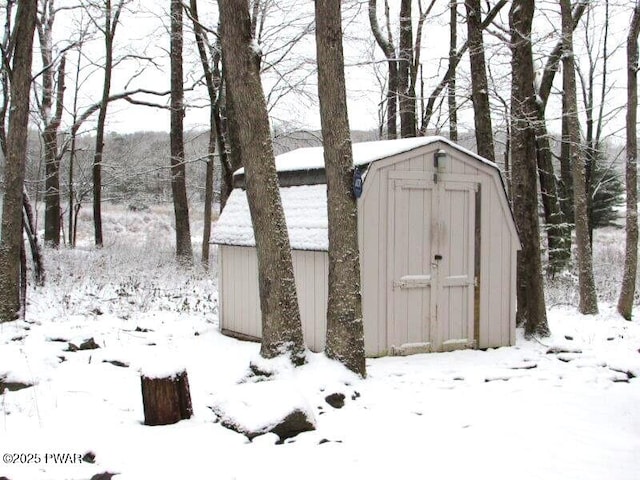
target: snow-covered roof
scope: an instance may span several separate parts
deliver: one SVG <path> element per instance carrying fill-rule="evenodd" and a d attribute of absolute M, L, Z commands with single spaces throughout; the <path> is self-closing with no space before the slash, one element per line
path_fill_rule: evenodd
<path fill-rule="evenodd" d="M 313 185 L 281 186 L 280 191 L 292 249 L 328 251 L 328 232 L 326 187 L 324 183 Z M 252 224 L 245 189 L 235 188 L 228 199 L 224 209 L 212 230 L 212 243 L 250 247 L 255 246 Z M 442 142 L 471 157 L 498 170 L 497 165 L 458 145 L 443 137 L 433 136 L 391 140 L 366 142 L 352 144 L 354 166 L 365 166 L 377 160 L 387 158 L 438 142 Z M 291 172 L 307 170 L 324 170 L 323 147 L 308 147 L 294 150 L 276 157 L 276 167 L 279 172 Z M 234 175 L 243 175 L 245 169 L 238 169 Z"/>
<path fill-rule="evenodd" d="M 386 158 L 437 142 L 443 142 L 454 148 L 471 156 L 484 163 L 497 167 L 494 163 L 487 160 L 470 151 L 465 149 L 443 137 L 437 136 L 428 136 L 390 140 L 386 140 L 356 143 L 352 145 L 354 166 L 363 166 L 378 160 Z M 275 157 L 277 172 L 324 169 L 323 147 L 307 147 L 293 150 Z M 236 170 L 235 175 L 240 175 L 244 173 L 244 168 Z"/>
<path fill-rule="evenodd" d="M 328 247 L 328 228 L 326 200 L 326 184 L 312 185 L 285 187 L 280 189 L 281 197 L 290 239 L 291 248 L 301 250 L 313 250 L 326 251 Z M 255 242 L 246 193 L 243 189 L 236 188 L 232 192 L 220 217 L 212 229 L 212 243 L 244 246 L 255 246 Z"/>

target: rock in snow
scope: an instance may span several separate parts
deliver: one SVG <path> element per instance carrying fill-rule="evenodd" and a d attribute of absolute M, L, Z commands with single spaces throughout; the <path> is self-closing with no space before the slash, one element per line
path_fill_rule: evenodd
<path fill-rule="evenodd" d="M 254 382 L 236 385 L 217 395 L 215 404 L 210 407 L 218 417 L 222 425 L 246 436 L 250 439 L 270 432 L 277 434 L 281 442 L 302 432 L 314 430 L 316 424 L 314 416 L 305 399 L 291 381 L 273 381 Z"/>

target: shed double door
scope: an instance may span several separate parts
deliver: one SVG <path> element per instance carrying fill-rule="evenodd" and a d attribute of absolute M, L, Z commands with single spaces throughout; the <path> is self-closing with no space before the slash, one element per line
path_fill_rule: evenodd
<path fill-rule="evenodd" d="M 476 184 L 470 182 L 432 181 L 421 172 L 408 179 L 412 172 L 396 172 L 390 176 L 388 195 L 387 273 L 389 286 L 387 308 L 387 340 L 390 353 L 401 354 L 457 349 L 471 345 L 474 338 L 474 277 Z"/>

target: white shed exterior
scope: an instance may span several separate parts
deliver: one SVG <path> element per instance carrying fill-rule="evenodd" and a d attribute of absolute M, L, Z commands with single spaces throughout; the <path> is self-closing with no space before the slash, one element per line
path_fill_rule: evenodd
<path fill-rule="evenodd" d="M 516 257 L 520 245 L 500 172 L 496 165 L 439 136 L 354 144 L 354 164 L 364 170 L 364 188 L 358 203 L 358 219 L 361 266 L 365 351 L 368 356 L 506 346 L 515 344 L 515 301 Z M 280 187 L 292 248 L 292 254 L 305 341 L 312 351 L 324 350 L 326 319 L 328 263 L 326 228 L 326 185 Z M 261 331 L 256 250 L 244 190 L 235 188 L 213 231 L 213 242 L 219 244 L 219 279 L 220 325 L 223 333 L 251 339 L 260 339 Z M 294 150 L 277 158 L 279 172 L 322 168 L 322 147 Z"/>

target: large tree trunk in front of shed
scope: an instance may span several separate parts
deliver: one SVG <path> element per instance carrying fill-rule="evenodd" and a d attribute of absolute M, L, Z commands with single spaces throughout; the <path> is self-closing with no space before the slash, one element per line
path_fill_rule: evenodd
<path fill-rule="evenodd" d="M 639 55 L 638 50 L 638 39 L 640 31 L 640 1 L 637 1 L 635 7 L 627 40 L 627 102 L 626 125 L 626 161 L 625 176 L 627 197 L 626 202 L 626 236 L 625 257 L 622 284 L 617 306 L 618 311 L 626 320 L 631 320 L 637 272 L 638 248 L 637 165 L 637 109 L 638 105 L 637 88 L 637 76 Z"/>
<path fill-rule="evenodd" d="M 295 365 L 304 364 L 306 351 L 304 344 L 289 239 L 279 189 L 266 106 L 259 71 L 259 59 L 253 46 L 249 8 L 246 0 L 219 0 L 222 50 L 227 91 L 232 102 L 234 114 L 231 127 L 237 137 L 237 151 L 245 168 L 247 196 L 254 232 L 258 260 L 260 303 L 262 318 L 262 336 L 261 355 L 267 359 L 287 354 Z"/>
<path fill-rule="evenodd" d="M 350 369 L 362 376 L 366 376 L 364 349 L 364 340 L 360 283 L 360 267 L 358 237 L 358 216 L 356 199 L 353 192 L 353 182 L 354 168 L 346 99 L 342 37 L 340 0 L 316 0 L 315 5 L 318 84 L 327 187 L 328 227 L 329 235 L 329 268 L 326 351 L 328 357 L 338 360 Z"/>
<path fill-rule="evenodd" d="M 36 0 L 21 0 L 18 4 L 15 20 L 15 38 L 20 39 L 16 43 L 13 55 L 11 79 L 9 125 L 7 139 L 7 153 L 4 172 L 4 189 L 0 246 L 0 323 L 15 320 L 21 310 L 20 290 L 21 280 L 21 249 L 23 245 L 23 190 L 27 150 L 27 136 L 29 120 L 29 104 L 30 94 L 33 39 L 36 19 Z"/>
<path fill-rule="evenodd" d="M 574 209 L 579 290 L 579 311 L 583 314 L 594 314 L 598 312 L 597 299 L 593 271 L 591 243 L 589 238 L 587 193 L 585 167 L 585 159 L 580 147 L 580 135 L 578 119 L 573 41 L 573 32 L 570 0 L 560 0 L 562 16 L 563 60 L 563 69 L 565 105 L 566 109 L 563 113 L 567 120 L 567 125 L 569 156 L 571 160 L 574 195 Z"/>
<path fill-rule="evenodd" d="M 159 378 L 141 375 L 141 386 L 143 402 L 144 418 L 145 425 L 167 425 L 177 423 L 178 421 L 191 418 L 193 413 L 188 378 L 186 370 L 171 376 Z"/>
<path fill-rule="evenodd" d="M 524 326 L 526 335 L 549 335 L 545 306 L 540 250 L 536 171 L 536 154 L 535 123 L 537 117 L 535 95 L 533 83 L 534 77 L 531 42 L 531 29 L 534 11 L 534 0 L 514 0 L 509 15 L 511 35 L 512 62 L 511 127 L 512 194 L 514 214 L 523 248 L 518 254 L 517 263 L 517 323 Z"/>
<path fill-rule="evenodd" d="M 477 154 L 495 163 L 495 155 L 490 105 L 489 101 L 488 86 L 484 48 L 480 0 L 466 0 L 468 34 L 469 40 L 469 55 L 470 61 L 472 90 L 471 94 L 474 112 L 474 119 Z"/>

